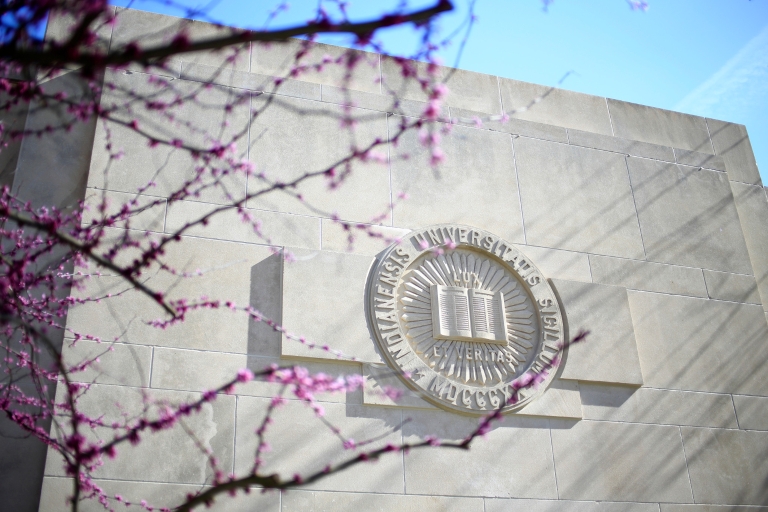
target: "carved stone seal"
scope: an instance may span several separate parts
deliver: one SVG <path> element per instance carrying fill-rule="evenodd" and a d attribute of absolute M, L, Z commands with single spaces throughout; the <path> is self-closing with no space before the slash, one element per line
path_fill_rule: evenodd
<path fill-rule="evenodd" d="M 369 320 L 383 354 L 408 385 L 429 401 L 443 408 L 469 414 L 482 414 L 498 408 L 511 396 L 511 382 L 528 370 L 535 372 L 549 366 L 564 341 L 562 314 L 554 292 L 542 273 L 510 243 L 481 229 L 457 225 L 438 225 L 412 232 L 384 252 L 372 270 L 368 290 Z M 541 394 L 552 379 L 556 369 L 550 366 L 547 378 L 538 388 L 521 390 L 518 404 L 506 406 L 505 411 L 518 410 Z"/>

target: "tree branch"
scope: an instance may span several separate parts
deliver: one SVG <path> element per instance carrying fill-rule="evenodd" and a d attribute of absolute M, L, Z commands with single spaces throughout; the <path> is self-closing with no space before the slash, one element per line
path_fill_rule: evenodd
<path fill-rule="evenodd" d="M 74 54 L 71 50 L 71 41 L 61 46 L 40 50 L 16 47 L 9 45 L 0 47 L 0 58 L 23 65 L 52 66 L 62 66 L 70 63 L 85 66 L 91 69 L 99 69 L 108 66 L 120 66 L 135 62 L 147 62 L 164 59 L 180 54 L 221 49 L 233 45 L 249 42 L 275 42 L 284 41 L 290 37 L 328 33 L 349 34 L 366 37 L 381 28 L 409 23 L 422 24 L 439 14 L 453 10 L 454 7 L 450 0 L 438 0 L 433 6 L 407 14 L 389 14 L 373 20 L 355 23 L 346 21 L 339 23 L 333 23 L 328 20 L 314 21 L 289 28 L 271 31 L 233 31 L 230 35 L 191 42 L 185 42 L 177 39 L 170 43 L 145 50 L 130 46 L 113 53 L 101 54 L 94 52 Z"/>

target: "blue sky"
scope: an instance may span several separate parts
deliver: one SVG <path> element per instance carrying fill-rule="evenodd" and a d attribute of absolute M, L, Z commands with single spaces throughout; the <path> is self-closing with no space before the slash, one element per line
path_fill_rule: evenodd
<path fill-rule="evenodd" d="M 541 0 L 477 0 L 475 6 L 477 20 L 458 63 L 459 68 L 553 86 L 569 71 L 573 72 L 560 86 L 566 89 L 741 123 L 747 127 L 764 183 L 768 184 L 768 0 L 648 0 L 649 8 L 646 12 L 632 11 L 625 0 L 554 0 L 545 12 Z M 213 5 L 208 14 L 214 21 L 249 28 L 261 28 L 270 9 L 277 4 L 278 0 L 181 0 L 187 6 Z M 286 26 L 306 20 L 317 5 L 317 0 L 293 0 L 272 26 Z M 396 28 L 380 35 L 389 52 L 409 54 L 417 44 L 410 29 Z M 364 20 L 387 7 L 397 5 L 401 0 L 349 0 L 351 17 Z M 443 16 L 439 23 L 442 35 L 449 35 L 465 18 L 470 0 L 455 0 L 457 12 Z M 179 11 L 152 0 L 116 0 L 115 4 L 178 15 Z M 459 39 L 441 52 L 444 64 L 456 65 Z M 414 8 L 432 4 L 435 0 L 413 0 L 408 3 Z M 333 44 L 349 44 L 344 38 L 328 37 L 323 40 Z"/>

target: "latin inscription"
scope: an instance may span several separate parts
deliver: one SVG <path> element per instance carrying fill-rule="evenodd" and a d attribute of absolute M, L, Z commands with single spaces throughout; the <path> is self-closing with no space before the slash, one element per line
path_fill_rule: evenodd
<path fill-rule="evenodd" d="M 411 235 L 411 241 L 417 247 L 424 249 L 433 249 L 437 247 L 450 246 L 454 244 L 463 244 L 473 246 L 490 252 L 513 266 L 515 270 L 531 287 L 541 282 L 542 276 L 515 248 L 503 240 L 491 235 L 487 235 L 480 231 L 461 227 L 443 227 L 436 229 L 430 229 Z"/>
<path fill-rule="evenodd" d="M 561 312 L 551 287 L 536 266 L 507 241 L 481 230 L 462 226 L 437 226 L 414 232 L 387 251 L 376 266 L 371 284 L 370 313 L 376 336 L 390 363 L 415 376 L 406 383 L 420 390 L 437 405 L 469 413 L 493 410 L 505 405 L 514 392 L 513 381 L 525 371 L 538 372 L 557 365 L 564 338 Z M 520 407 L 542 393 L 542 388 L 518 391 L 519 404 L 511 409 Z M 453 316 L 442 318 L 447 311 Z"/>

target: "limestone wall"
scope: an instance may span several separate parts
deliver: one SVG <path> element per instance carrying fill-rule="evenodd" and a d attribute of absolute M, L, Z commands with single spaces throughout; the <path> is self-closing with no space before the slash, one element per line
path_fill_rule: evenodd
<path fill-rule="evenodd" d="M 238 368 L 297 363 L 335 374 L 364 373 L 367 383 L 364 391 L 322 397 L 328 418 L 354 439 L 382 436 L 381 443 L 415 440 L 430 435 L 459 440 L 478 420 L 436 408 L 409 390 L 396 403 L 376 392 L 382 385 L 397 385 L 374 339 L 365 306 L 369 271 L 386 243 L 361 236 L 349 251 L 345 233 L 330 217 L 362 223 L 385 213 L 377 232 L 394 237 L 434 224 L 463 224 L 488 231 L 511 242 L 553 282 L 571 335 L 583 328 L 592 331 L 586 342 L 572 347 L 553 384 L 539 399 L 508 417 L 467 452 L 433 449 L 395 455 L 284 494 L 253 494 L 215 505 L 216 510 L 398 510 L 710 512 L 758 510 L 736 505 L 768 505 L 768 229 L 768 205 L 744 126 L 561 90 L 505 123 L 491 121 L 478 126 L 471 118 L 512 110 L 547 92 L 543 86 L 458 70 L 449 77 L 445 115 L 460 121 L 442 141 L 446 162 L 435 171 L 415 132 L 389 147 L 389 163 L 360 165 L 340 190 L 330 193 L 323 182 L 300 189 L 316 211 L 283 194 L 248 203 L 271 245 L 293 253 L 296 261 L 284 262 L 232 214 L 221 215 L 171 248 L 166 260 L 182 269 L 210 271 L 177 284 L 164 277 L 150 277 L 149 283 L 179 296 L 203 294 L 255 306 L 293 331 L 358 359 L 353 363 L 303 346 L 227 310 L 192 313 L 186 323 L 161 331 L 141 323 L 162 313 L 136 292 L 71 309 L 67 326 L 121 341 L 86 380 L 96 380 L 87 407 L 110 417 L 139 404 L 142 389 L 178 401 L 225 382 Z M 346 97 L 337 72 L 325 72 L 287 82 L 266 114 L 250 122 L 246 104 L 227 130 L 245 130 L 240 149 L 260 170 L 285 179 L 332 162 L 350 148 L 336 118 Z M 111 493 L 167 505 L 210 481 L 205 458 L 181 428 L 149 437 L 97 471 L 98 481 Z M 123 159 L 108 163 L 103 126 L 98 123 L 85 197 L 109 196 L 119 205 L 159 171 L 147 195 L 164 197 L 191 172 L 192 163 L 176 151 L 152 150 L 125 130 L 113 128 L 112 143 L 126 149 Z M 256 47 L 220 74 L 216 54 L 174 60 L 174 87 L 191 89 L 215 76 L 216 86 L 205 91 L 208 108 L 186 108 L 182 114 L 204 129 L 214 129 L 232 90 L 263 90 L 295 46 Z M 190 421 L 203 442 L 235 473 L 248 469 L 255 447 L 253 432 L 277 386 L 255 381 L 218 400 Z M 389 61 L 369 54 L 349 84 L 360 139 L 387 138 L 401 116 L 418 115 L 425 107 L 422 91 L 403 83 Z M 267 471 L 315 470 L 343 456 L 340 444 L 304 405 L 292 401 L 277 413 Z M 144 212 L 133 227 L 165 233 L 226 200 L 216 195 Z M 123 11 L 110 39 L 113 46 L 144 32 L 160 34 L 177 20 L 136 11 Z M 49 452 L 39 510 L 59 510 L 69 489 L 58 458 Z M 108 71 L 108 79 L 142 91 L 148 77 L 137 71 Z M 92 278 L 86 294 L 117 292 L 125 287 L 116 276 Z M 98 348 L 82 341 L 67 353 L 74 360 Z M 233 178 L 231 192 L 241 196 L 257 184 Z M 317 54 L 337 55 L 340 49 L 321 46 Z M 410 198 L 389 208 L 401 191 Z M 215 30 L 195 21 L 193 31 Z M 390 89 L 402 100 L 394 107 Z M 101 104 L 115 99 L 106 91 Z"/>

